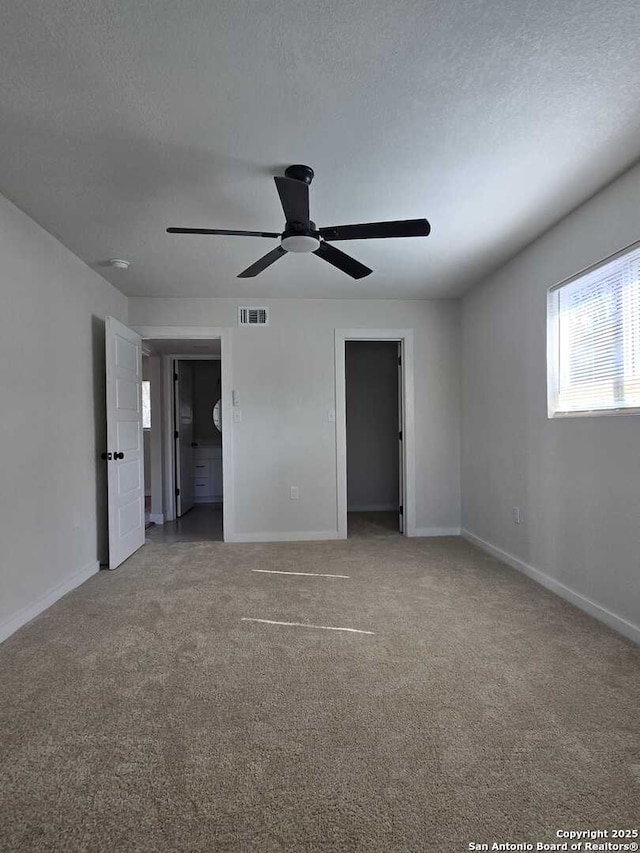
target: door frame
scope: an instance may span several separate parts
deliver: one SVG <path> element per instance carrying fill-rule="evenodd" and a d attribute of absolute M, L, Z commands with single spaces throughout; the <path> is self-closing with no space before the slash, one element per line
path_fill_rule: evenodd
<path fill-rule="evenodd" d="M 172 363 L 174 359 L 195 360 L 221 360 L 222 441 L 223 483 L 223 541 L 234 541 L 235 517 L 233 465 L 233 411 L 231 403 L 232 397 L 232 366 L 231 327 L 160 326 L 131 326 L 144 339 L 169 339 L 196 340 L 219 339 L 221 348 L 220 356 L 194 355 L 162 355 L 164 378 L 163 382 L 164 412 L 163 423 L 165 458 L 165 518 L 168 522 L 175 519 L 174 468 L 174 450 L 169 451 L 169 441 L 173 445 L 173 376 Z"/>
<path fill-rule="evenodd" d="M 414 380 L 414 329 L 379 329 L 357 328 L 353 329 L 335 329 L 334 345 L 335 349 L 336 427 L 337 520 L 338 538 L 347 539 L 347 449 L 346 426 L 346 371 L 345 346 L 347 341 L 384 341 L 399 342 L 401 346 L 403 461 L 402 467 L 403 481 L 403 495 L 400 496 L 403 508 L 404 526 L 403 536 L 416 537 L 415 484 L 415 413 Z"/>
<path fill-rule="evenodd" d="M 172 423 L 173 453 L 169 453 L 166 458 L 173 462 L 173 480 L 174 488 L 170 493 L 173 497 L 175 509 L 174 516 L 177 516 L 178 504 L 181 511 L 179 518 L 186 513 L 182 511 L 183 493 L 182 463 L 180 456 L 183 440 L 180 425 L 181 408 L 179 394 L 175 392 L 180 390 L 180 369 L 179 362 L 193 360 L 189 356 L 171 355 L 170 370 L 173 379 L 172 390 L 172 405 L 173 419 Z M 193 374 L 191 374 L 191 391 L 192 441 L 191 446 L 192 470 L 191 475 L 192 503 L 188 511 L 194 507 L 193 494 L 193 415 L 194 408 Z M 201 360 L 218 360 L 219 357 L 212 356 Z M 177 490 L 180 484 L 180 491 Z"/>

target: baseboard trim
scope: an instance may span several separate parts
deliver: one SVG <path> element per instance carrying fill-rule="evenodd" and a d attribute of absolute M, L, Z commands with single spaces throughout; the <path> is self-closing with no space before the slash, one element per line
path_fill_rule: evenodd
<path fill-rule="evenodd" d="M 398 512 L 399 508 L 398 505 L 388 504 L 375 504 L 371 505 L 356 505 L 347 507 L 347 512 Z"/>
<path fill-rule="evenodd" d="M 32 603 L 24 607 L 0 624 L 0 642 L 4 641 L 15 632 L 47 609 L 66 594 L 80 585 L 99 571 L 99 562 L 95 561 L 69 575 L 62 581 Z"/>
<path fill-rule="evenodd" d="M 466 529 L 462 529 L 462 536 L 472 544 L 525 575 L 605 624 L 614 630 L 640 645 L 640 627 L 632 623 L 612 612 L 510 553 L 484 540 Z"/>
<path fill-rule="evenodd" d="M 224 541 L 232 543 L 256 543 L 308 541 L 315 541 L 334 540 L 341 539 L 337 530 L 332 530 L 328 531 L 309 531 L 254 533 L 234 533 Z"/>
<path fill-rule="evenodd" d="M 149 521 L 155 524 L 159 525 L 163 525 L 165 520 L 163 513 L 155 514 L 150 512 L 149 517 Z"/>
<path fill-rule="evenodd" d="M 413 537 L 429 537 L 452 536 L 459 536 L 462 530 L 458 527 L 444 527 L 442 528 L 415 528 L 410 535 Z"/>

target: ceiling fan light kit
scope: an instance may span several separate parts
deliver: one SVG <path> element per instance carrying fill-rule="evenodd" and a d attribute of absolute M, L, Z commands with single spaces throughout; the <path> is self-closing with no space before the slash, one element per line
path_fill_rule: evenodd
<path fill-rule="evenodd" d="M 344 240 L 429 236 L 431 224 L 425 219 L 418 219 L 336 226 L 317 229 L 309 214 L 309 187 L 315 174 L 311 167 L 299 164 L 289 166 L 285 171 L 285 176 L 274 178 L 284 213 L 286 225 L 283 232 L 260 232 L 218 229 L 186 228 L 167 228 L 168 233 L 212 235 L 251 236 L 271 238 L 279 238 L 281 244 L 239 274 L 239 278 L 254 277 L 289 252 L 298 253 L 313 253 L 356 280 L 371 274 L 372 270 L 330 244 L 330 242 Z"/>
<path fill-rule="evenodd" d="M 287 252 L 302 253 L 314 252 L 320 247 L 320 240 L 314 235 L 306 233 L 284 232 L 281 238 L 281 245 Z"/>

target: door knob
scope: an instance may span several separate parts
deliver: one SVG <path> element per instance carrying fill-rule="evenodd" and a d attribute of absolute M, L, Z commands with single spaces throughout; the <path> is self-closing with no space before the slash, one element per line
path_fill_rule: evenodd
<path fill-rule="evenodd" d="M 112 453 L 103 452 L 100 457 L 104 460 L 111 460 L 112 458 Z"/>
<path fill-rule="evenodd" d="M 113 455 L 115 460 L 122 459 L 124 459 L 124 452 L 115 452 Z"/>

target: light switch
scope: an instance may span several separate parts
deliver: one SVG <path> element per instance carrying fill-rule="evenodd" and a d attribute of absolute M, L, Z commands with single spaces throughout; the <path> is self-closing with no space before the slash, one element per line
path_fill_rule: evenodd
<path fill-rule="evenodd" d="M 239 392 L 236 390 L 232 390 L 232 404 L 235 408 L 236 407 L 240 405 Z"/>

